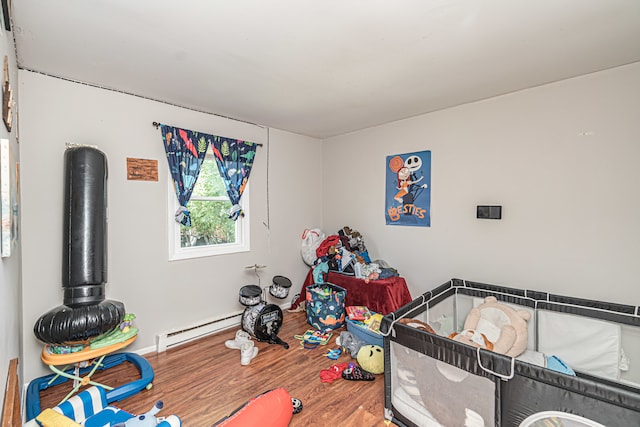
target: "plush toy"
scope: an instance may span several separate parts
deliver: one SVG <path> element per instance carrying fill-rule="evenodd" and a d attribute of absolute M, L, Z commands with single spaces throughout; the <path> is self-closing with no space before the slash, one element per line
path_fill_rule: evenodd
<path fill-rule="evenodd" d="M 373 374 L 380 374 L 384 372 L 384 349 L 375 345 L 365 345 L 358 350 L 357 360 L 361 368 Z"/>
<path fill-rule="evenodd" d="M 359 350 L 362 346 L 366 344 L 365 342 L 352 333 L 348 331 L 342 331 L 339 337 L 336 338 L 336 344 L 340 346 L 350 353 L 352 358 L 357 358 Z"/>
<path fill-rule="evenodd" d="M 528 342 L 528 331 L 527 322 L 531 316 L 527 310 L 515 310 L 505 304 L 499 303 L 494 296 L 485 297 L 484 303 L 472 309 L 468 314 L 461 333 L 453 333 L 448 337 L 460 342 L 477 347 L 483 348 L 512 357 L 517 357 L 526 350 Z"/>
<path fill-rule="evenodd" d="M 163 402 L 161 401 L 157 401 L 153 408 L 146 413 L 141 415 L 136 416 L 127 420 L 126 422 L 114 424 L 113 427 L 154 427 L 160 422 L 155 416 L 163 407 Z"/>
<path fill-rule="evenodd" d="M 133 321 L 136 317 L 134 314 L 130 313 L 126 313 L 119 327 L 120 330 L 125 334 L 129 332 L 132 326 L 133 322 Z"/>

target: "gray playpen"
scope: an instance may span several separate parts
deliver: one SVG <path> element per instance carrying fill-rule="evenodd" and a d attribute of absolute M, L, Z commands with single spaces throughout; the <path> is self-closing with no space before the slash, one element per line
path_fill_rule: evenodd
<path fill-rule="evenodd" d="M 381 329 L 385 335 L 385 417 L 401 426 L 486 427 L 490 426 L 521 427 L 587 427 L 640 426 L 640 307 L 589 300 L 453 279 L 384 317 Z M 528 348 L 523 355 L 513 358 L 460 343 L 446 337 L 451 333 L 460 331 L 470 309 L 482 303 L 485 296 L 494 296 L 501 302 L 516 308 L 530 311 Z M 431 334 L 397 322 L 402 318 L 413 318 L 429 323 L 438 334 Z M 568 372 L 548 363 L 552 360 L 560 360 L 570 368 Z"/>

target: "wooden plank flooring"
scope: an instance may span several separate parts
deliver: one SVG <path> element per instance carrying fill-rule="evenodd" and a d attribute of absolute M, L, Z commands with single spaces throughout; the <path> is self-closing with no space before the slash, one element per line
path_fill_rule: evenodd
<path fill-rule="evenodd" d="M 331 383 L 322 383 L 318 373 L 334 364 L 352 361 L 350 355 L 344 353 L 336 362 L 325 356 L 327 349 L 336 348 L 335 339 L 342 330 L 336 330 L 329 343 L 312 350 L 304 350 L 293 336 L 303 334 L 309 327 L 304 313 L 284 313 L 283 325 L 278 336 L 289 344 L 290 348 L 258 342 L 259 354 L 248 366 L 240 366 L 240 351 L 226 348 L 223 341 L 234 338 L 236 328 L 203 338 L 159 354 L 145 354 L 154 369 L 155 375 L 152 390 L 145 390 L 114 405 L 135 414 L 147 412 L 157 400 L 163 400 L 165 406 L 159 415 L 175 414 L 181 417 L 185 427 L 203 427 L 210 426 L 254 396 L 269 389 L 283 387 L 304 403 L 302 412 L 293 416 L 290 426 L 343 426 L 366 427 L 393 425 L 385 422 L 383 414 L 384 404 L 384 375 L 377 375 L 374 381 L 350 381 L 339 379 Z M 95 374 L 93 380 L 114 386 L 139 378 L 137 371 L 130 363 L 126 362 L 118 366 Z M 55 406 L 71 387 L 70 382 L 41 391 L 41 408 Z"/>

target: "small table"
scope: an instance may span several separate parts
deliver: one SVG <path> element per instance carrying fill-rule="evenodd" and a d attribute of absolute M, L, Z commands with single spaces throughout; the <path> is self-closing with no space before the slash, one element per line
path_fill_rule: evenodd
<path fill-rule="evenodd" d="M 383 279 L 371 280 L 367 283 L 362 279 L 330 271 L 326 276 L 326 282 L 342 287 L 347 291 L 345 301 L 345 306 L 358 305 L 366 306 L 372 311 L 386 315 L 413 301 L 404 278 L 396 276 Z M 301 302 L 306 300 L 306 288 L 314 283 L 312 274 L 313 270 L 310 270 L 304 282 L 300 295 L 296 301 L 292 304 L 291 308 L 295 309 Z"/>

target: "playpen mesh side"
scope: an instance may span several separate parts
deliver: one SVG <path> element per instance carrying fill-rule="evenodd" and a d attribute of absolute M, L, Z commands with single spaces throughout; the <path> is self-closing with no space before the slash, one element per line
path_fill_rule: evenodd
<path fill-rule="evenodd" d="M 400 426 L 414 426 L 463 425 L 476 417 L 466 418 L 470 409 L 480 415 L 485 426 L 519 426 L 524 422 L 544 420 L 527 418 L 550 410 L 566 414 L 570 421 L 584 422 L 578 426 L 604 425 L 640 426 L 640 398 L 637 375 L 633 368 L 621 373 L 611 371 L 622 367 L 623 346 L 632 363 L 639 358 L 640 317 L 627 306 L 597 301 L 587 301 L 537 292 L 453 280 L 425 294 L 384 318 L 381 331 L 392 330 L 385 340 L 385 356 L 389 360 L 385 373 L 385 406 L 387 417 Z M 505 381 L 484 371 L 477 363 L 475 349 L 443 338 L 452 332 L 460 330 L 470 308 L 479 305 L 486 295 L 496 295 L 501 302 L 533 313 L 530 323 L 528 350 L 544 356 L 540 349 L 559 353 L 576 364 L 578 376 L 574 377 L 548 369 L 541 365 L 514 360 L 509 371 L 510 358 L 492 352 L 480 351 L 477 355 L 484 366 L 502 375 L 511 372 L 514 377 Z M 568 341 L 553 337 L 561 331 L 556 325 L 573 323 L 572 328 L 580 327 L 580 319 L 588 319 L 585 323 L 591 331 L 597 324 L 602 343 L 588 348 L 609 357 L 598 361 L 599 369 L 586 364 L 562 348 Z M 440 336 L 425 333 L 395 322 L 400 317 L 416 318 L 431 324 Z M 438 377 L 457 378 L 456 384 L 438 383 Z M 460 386 L 471 377 L 476 384 Z M 478 396 L 482 396 L 483 402 L 476 408 Z M 591 358 L 597 357 L 587 351 L 581 351 Z M 445 416 L 441 414 L 443 404 L 447 408 Z M 465 419 L 460 422 L 461 412 L 465 412 Z M 597 376 L 584 373 L 590 371 Z"/>
<path fill-rule="evenodd" d="M 416 426 L 424 427 L 472 426 L 495 426 L 495 400 L 496 384 L 491 379 L 474 375 L 466 371 L 432 358 L 395 342 L 391 342 L 390 349 L 392 354 L 391 369 L 391 402 L 397 414 Z"/>

